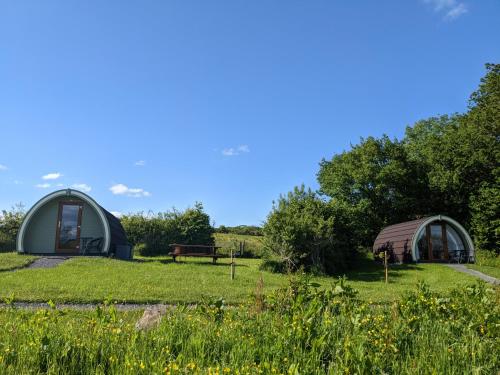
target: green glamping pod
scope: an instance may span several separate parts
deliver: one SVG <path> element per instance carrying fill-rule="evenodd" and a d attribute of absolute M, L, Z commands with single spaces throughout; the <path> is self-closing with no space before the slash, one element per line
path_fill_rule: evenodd
<path fill-rule="evenodd" d="M 27 213 L 20 228 L 17 239 L 17 251 L 21 253 L 51 255 L 93 255 L 110 256 L 123 259 L 128 259 L 132 257 L 131 248 L 127 241 L 125 232 L 120 222 L 117 218 L 94 201 L 91 197 L 84 193 L 73 189 L 66 189 L 53 192 L 39 200 Z"/>

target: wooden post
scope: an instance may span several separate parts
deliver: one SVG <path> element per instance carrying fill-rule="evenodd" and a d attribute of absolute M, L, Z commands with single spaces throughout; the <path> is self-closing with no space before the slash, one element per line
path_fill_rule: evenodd
<path fill-rule="evenodd" d="M 230 251 L 231 257 L 230 270 L 231 280 L 234 280 L 235 274 L 234 259 L 233 255 L 233 251 L 231 248 L 231 253 Z"/>
<path fill-rule="evenodd" d="M 388 266 L 387 255 L 387 251 L 384 251 L 384 259 L 385 275 L 385 283 L 388 283 Z"/>

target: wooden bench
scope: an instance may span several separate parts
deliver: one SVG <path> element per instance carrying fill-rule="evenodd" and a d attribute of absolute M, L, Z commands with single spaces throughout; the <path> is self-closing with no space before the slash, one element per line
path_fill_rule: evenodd
<path fill-rule="evenodd" d="M 216 264 L 217 258 L 224 256 L 217 253 L 217 249 L 221 247 L 216 246 L 198 245 L 171 244 L 169 246 L 173 248 L 173 251 L 167 254 L 172 256 L 175 263 L 177 257 L 181 256 L 190 257 L 211 257 L 213 260 L 213 264 Z"/>

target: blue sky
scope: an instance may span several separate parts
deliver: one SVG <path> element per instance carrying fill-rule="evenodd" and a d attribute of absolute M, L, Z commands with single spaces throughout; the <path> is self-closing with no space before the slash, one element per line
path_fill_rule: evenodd
<path fill-rule="evenodd" d="M 468 97 L 477 86 L 486 62 L 498 62 L 500 55 L 500 4 L 497 0 L 317 1 L 240 1 L 17 1 L 0 3 L 0 208 L 8 208 L 20 201 L 29 206 L 52 190 L 73 185 L 87 192 L 108 210 L 119 212 L 182 209 L 200 200 L 217 225 L 260 224 L 270 210 L 273 199 L 303 183 L 317 189 L 316 174 L 320 160 L 344 150 L 368 135 L 402 137 L 405 126 L 432 115 L 465 111 Z"/>

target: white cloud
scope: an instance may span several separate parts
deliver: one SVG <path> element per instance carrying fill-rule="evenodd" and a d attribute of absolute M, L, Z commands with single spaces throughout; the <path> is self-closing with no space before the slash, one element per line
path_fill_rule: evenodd
<path fill-rule="evenodd" d="M 468 11 L 467 7 L 462 3 L 460 3 L 458 4 L 447 12 L 445 16 L 445 19 L 452 20 L 456 18 L 457 18 L 463 14 L 467 13 Z"/>
<path fill-rule="evenodd" d="M 62 175 L 61 173 L 57 172 L 53 173 L 50 173 L 43 176 L 42 175 L 42 179 L 47 180 L 52 180 L 60 178 Z"/>
<path fill-rule="evenodd" d="M 2 164 L 0 164 L 0 171 L 5 170 L 9 169 L 6 167 L 8 166 L 6 166 Z"/>
<path fill-rule="evenodd" d="M 146 165 L 146 161 L 144 160 L 139 160 L 135 162 L 134 165 L 137 166 L 144 166 Z"/>
<path fill-rule="evenodd" d="M 222 154 L 225 156 L 232 156 L 237 155 L 236 150 L 233 148 L 227 148 L 222 150 Z"/>
<path fill-rule="evenodd" d="M 121 218 L 123 215 L 123 213 L 118 211 L 110 211 L 111 214 L 118 218 Z"/>
<path fill-rule="evenodd" d="M 13 182 L 15 185 L 19 185 L 22 184 L 22 181 L 15 179 L 17 180 L 13 180 Z"/>
<path fill-rule="evenodd" d="M 241 145 L 235 148 L 232 147 L 223 149 L 222 151 L 222 155 L 227 156 L 235 156 L 239 155 L 243 153 L 249 153 L 250 151 L 249 146 L 247 145 Z"/>
<path fill-rule="evenodd" d="M 434 11 L 443 15 L 444 20 L 451 20 L 455 19 L 464 14 L 468 12 L 468 9 L 465 3 L 455 0 L 422 0 L 427 4 L 431 5 Z"/>
<path fill-rule="evenodd" d="M 241 145 L 238 147 L 238 151 L 242 153 L 246 153 L 250 152 L 250 150 L 248 145 Z"/>
<path fill-rule="evenodd" d="M 36 184 L 35 187 L 40 188 L 41 188 L 45 189 L 50 187 L 51 185 L 48 183 L 42 183 L 40 184 Z"/>
<path fill-rule="evenodd" d="M 79 190 L 83 192 L 90 192 L 92 190 L 91 186 L 88 185 L 84 183 L 76 183 L 70 186 L 73 188 Z"/>
<path fill-rule="evenodd" d="M 116 184 L 112 186 L 111 186 L 109 190 L 115 195 L 125 195 L 131 197 L 147 197 L 151 196 L 151 193 L 141 188 L 130 188 L 123 184 Z"/>

